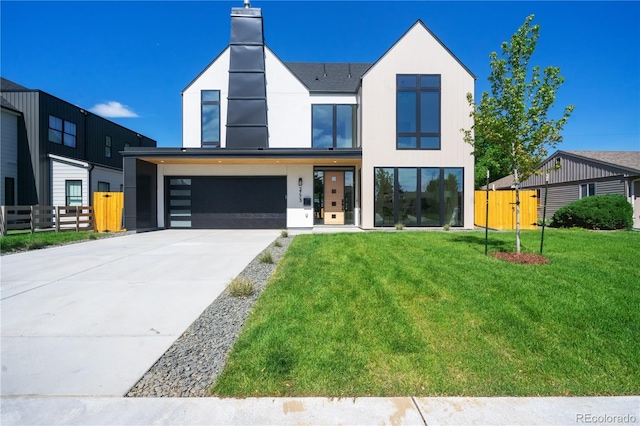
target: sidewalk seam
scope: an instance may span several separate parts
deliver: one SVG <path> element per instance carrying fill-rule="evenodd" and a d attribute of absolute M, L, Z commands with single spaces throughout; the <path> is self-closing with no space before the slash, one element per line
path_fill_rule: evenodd
<path fill-rule="evenodd" d="M 417 403 L 415 399 L 416 398 L 412 396 L 411 399 L 414 405 L 418 411 L 423 422 L 425 426 L 429 426 L 428 425 L 420 408 Z"/>

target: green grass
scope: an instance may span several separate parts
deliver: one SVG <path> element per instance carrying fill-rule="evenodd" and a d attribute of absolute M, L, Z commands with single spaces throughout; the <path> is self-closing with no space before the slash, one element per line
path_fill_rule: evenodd
<path fill-rule="evenodd" d="M 221 396 L 443 396 L 630 395 L 640 393 L 640 268 L 638 262 L 640 233 L 573 230 L 548 230 L 545 235 L 545 255 L 550 259 L 547 265 L 512 264 L 484 256 L 484 232 L 432 232 L 302 235 L 295 238 L 249 318 L 212 393 Z M 513 250 L 514 233 L 490 233 L 490 251 Z M 539 231 L 523 232 L 523 251 L 536 252 L 539 248 Z"/>
<path fill-rule="evenodd" d="M 37 232 L 33 234 L 29 233 L 11 233 L 6 236 L 0 237 L 0 250 L 2 253 L 26 250 L 32 250 L 46 247 L 46 246 L 62 244 L 69 242 L 96 239 L 104 236 L 90 231 L 82 231 L 80 232 Z"/>

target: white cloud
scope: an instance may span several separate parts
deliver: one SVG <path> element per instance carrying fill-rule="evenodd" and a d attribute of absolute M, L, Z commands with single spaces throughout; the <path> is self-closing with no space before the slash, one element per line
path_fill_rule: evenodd
<path fill-rule="evenodd" d="M 108 118 L 135 117 L 139 117 L 136 113 L 127 106 L 115 101 L 110 101 L 105 103 L 97 104 L 89 110 L 94 113 L 102 116 Z"/>

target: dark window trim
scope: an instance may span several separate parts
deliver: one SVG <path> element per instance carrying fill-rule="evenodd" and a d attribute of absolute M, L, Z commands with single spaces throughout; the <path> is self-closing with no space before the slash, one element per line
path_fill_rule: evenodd
<path fill-rule="evenodd" d="M 79 183 L 80 187 L 80 204 L 78 205 L 82 206 L 83 202 L 83 195 L 82 180 L 72 179 L 70 180 L 65 180 L 65 205 L 67 206 L 71 206 L 70 202 L 70 198 L 77 198 L 77 196 L 73 196 L 69 195 L 68 190 L 69 189 L 68 185 L 72 183 Z"/>
<path fill-rule="evenodd" d="M 112 137 L 109 135 L 105 135 L 105 157 L 107 158 L 111 158 L 112 150 Z"/>
<path fill-rule="evenodd" d="M 357 137 L 357 122 L 358 104 L 311 104 L 311 147 L 315 149 L 330 149 L 328 148 L 339 150 L 356 148 L 358 144 Z M 314 106 L 332 106 L 332 147 L 320 147 L 318 148 L 314 147 L 313 126 L 314 123 L 313 118 L 313 110 Z M 337 147 L 337 106 L 350 106 L 352 111 L 352 146 L 348 147 Z"/>
<path fill-rule="evenodd" d="M 61 145 L 76 149 L 77 145 L 77 124 L 71 121 L 63 119 L 59 117 L 49 113 L 48 120 L 48 134 L 52 131 L 60 133 L 60 143 L 54 141 L 48 136 L 48 141 L 57 145 Z M 51 127 L 51 117 L 58 119 L 62 122 L 62 129 L 56 129 Z M 65 142 L 65 135 L 73 136 L 73 145 L 69 144 Z M 68 130 L 69 124 L 75 126 L 75 129 L 73 133 Z"/>
<path fill-rule="evenodd" d="M 460 211 L 461 225 L 452 225 L 452 227 L 464 227 L 465 201 L 464 203 L 465 191 L 464 183 L 465 179 L 465 168 L 461 166 L 433 166 L 415 167 L 407 166 L 395 167 L 373 166 L 373 179 L 374 185 L 372 190 L 374 191 L 373 204 L 373 224 L 374 228 L 381 228 L 385 226 L 376 226 L 375 221 L 376 208 L 375 201 L 376 169 L 394 169 L 393 208 L 393 221 L 395 225 L 399 221 L 398 212 L 399 192 L 398 169 L 417 169 L 417 192 L 421 195 L 421 173 L 422 169 L 439 169 L 439 193 L 444 197 L 445 169 L 460 169 L 462 172 L 462 191 L 463 197 Z M 439 213 L 440 217 L 440 221 L 444 224 L 444 210 L 445 208 L 444 203 L 440 203 Z M 421 218 L 421 205 L 417 202 L 416 211 L 416 217 Z M 428 227 L 421 224 L 419 225 L 406 225 L 409 227 Z"/>
<path fill-rule="evenodd" d="M 98 188 L 98 192 L 106 192 L 110 192 L 110 184 L 109 182 L 99 181 L 97 182 Z M 102 186 L 106 185 L 107 188 L 106 191 L 105 190 L 101 190 L 100 188 L 101 184 Z"/>
<path fill-rule="evenodd" d="M 442 142 L 442 74 L 396 74 L 396 150 L 441 150 Z M 398 126 L 399 109 L 398 107 L 398 92 L 416 92 L 416 132 L 398 132 Z M 438 109 L 439 121 L 438 126 L 439 130 L 437 133 L 431 132 L 421 132 L 421 92 L 437 92 L 439 95 Z M 422 87 L 420 84 L 421 77 L 436 77 L 440 78 L 438 87 Z M 438 148 L 428 147 L 421 147 L 421 137 L 438 137 Z M 416 86 L 412 87 L 402 86 L 397 85 L 400 77 L 405 77 L 407 76 L 416 76 Z M 416 147 L 400 147 L 398 141 L 400 137 L 416 137 Z"/>
<path fill-rule="evenodd" d="M 201 147 L 205 148 L 221 148 L 221 126 L 220 122 L 221 114 L 221 99 L 220 101 L 221 92 L 220 90 L 210 89 L 204 89 L 200 91 L 201 95 L 201 113 L 200 117 L 201 139 Z M 203 122 L 204 105 L 218 105 L 218 126 L 217 141 L 204 141 Z M 218 92 L 218 101 L 207 101 L 203 100 L 204 92 Z"/>
<path fill-rule="evenodd" d="M 5 176 L 4 183 L 5 187 L 4 196 L 4 205 L 11 206 L 15 205 L 15 178 L 10 176 Z"/>

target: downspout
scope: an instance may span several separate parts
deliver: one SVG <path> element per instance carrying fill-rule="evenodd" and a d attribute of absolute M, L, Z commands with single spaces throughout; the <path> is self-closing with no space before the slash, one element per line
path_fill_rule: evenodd
<path fill-rule="evenodd" d="M 93 205 L 92 198 L 92 171 L 94 168 L 94 164 L 92 163 L 88 163 L 89 165 L 87 169 L 88 171 L 88 205 L 92 206 Z"/>

